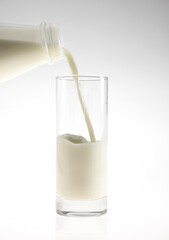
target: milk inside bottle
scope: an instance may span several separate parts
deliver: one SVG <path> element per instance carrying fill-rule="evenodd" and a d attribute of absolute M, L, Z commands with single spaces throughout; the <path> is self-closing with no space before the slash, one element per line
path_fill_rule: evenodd
<path fill-rule="evenodd" d="M 43 23 L 38 26 L 16 25 L 4 24 L 0 24 L 0 82 L 8 80 L 13 78 L 39 66 L 46 63 L 52 63 L 64 58 L 63 57 L 63 53 L 60 41 L 58 25 L 52 24 Z"/>

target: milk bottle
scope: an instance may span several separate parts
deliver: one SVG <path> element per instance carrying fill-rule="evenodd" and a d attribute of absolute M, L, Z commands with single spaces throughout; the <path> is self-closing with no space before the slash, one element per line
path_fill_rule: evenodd
<path fill-rule="evenodd" d="M 41 65 L 46 63 L 50 64 L 63 58 L 63 53 L 60 41 L 59 33 L 59 29 L 57 25 L 53 24 L 41 23 L 40 26 L 32 26 L 0 24 L 0 81 L 4 81 L 13 78 Z"/>

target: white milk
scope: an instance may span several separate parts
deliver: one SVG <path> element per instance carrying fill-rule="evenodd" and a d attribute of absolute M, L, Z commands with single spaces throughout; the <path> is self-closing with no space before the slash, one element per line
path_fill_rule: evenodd
<path fill-rule="evenodd" d="M 45 48 L 39 43 L 30 42 L 22 41 L 9 40 L 1 39 L 0 42 L 0 81 L 5 81 L 15 77 L 24 73 L 43 64 L 48 63 L 50 60 Z M 53 60 L 63 58 L 63 56 L 60 51 L 56 51 L 53 45 L 48 45 L 48 52 L 49 50 L 52 56 L 53 53 Z"/>
<path fill-rule="evenodd" d="M 87 142 L 83 137 L 66 134 L 57 138 L 57 195 L 62 198 L 74 200 L 89 200 L 102 198 L 106 196 L 106 145 L 102 142 Z"/>
<path fill-rule="evenodd" d="M 32 69 L 33 68 L 38 66 L 48 61 L 45 58 L 45 54 L 40 44 L 29 42 L 14 41 L 8 40 L 0 40 L 0 80 L 3 81 L 7 80 L 23 73 Z"/>

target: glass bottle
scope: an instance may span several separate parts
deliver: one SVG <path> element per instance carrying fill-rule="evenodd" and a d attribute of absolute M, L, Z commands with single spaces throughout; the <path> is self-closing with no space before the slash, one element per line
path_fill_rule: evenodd
<path fill-rule="evenodd" d="M 59 29 L 57 24 L 48 24 L 44 22 L 38 26 L 18 25 L 4 24 L 0 24 L 0 81 L 4 81 L 13 78 L 39 66 L 43 64 L 49 63 L 50 64 L 63 58 L 63 53 L 59 33 Z"/>

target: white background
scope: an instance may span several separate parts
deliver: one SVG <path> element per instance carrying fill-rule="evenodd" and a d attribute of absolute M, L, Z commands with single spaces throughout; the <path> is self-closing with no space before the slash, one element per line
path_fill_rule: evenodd
<path fill-rule="evenodd" d="M 84 1 L 76 0 L 69 1 L 61 0 L 28 1 L 24 0 L 0 0 L 0 22 L 5 22 L 31 24 L 38 24 L 43 21 L 59 23 L 66 47 L 71 50 L 77 62 L 80 74 L 88 74 L 107 75 L 109 79 L 109 121 L 108 184 L 108 215 L 95 219 L 69 219 L 56 216 L 55 211 L 55 75 L 66 75 L 70 73 L 65 61 L 59 62 L 52 66 L 45 65 L 26 74 L 7 82 L 0 84 L 0 239 L 4 240 L 15 239 L 42 239 L 73 240 L 80 239 L 85 240 L 126 239 L 169 239 L 169 153 L 168 149 L 169 141 L 169 66 L 169 1 L 165 0 L 111 0 L 88 0 Z"/>

